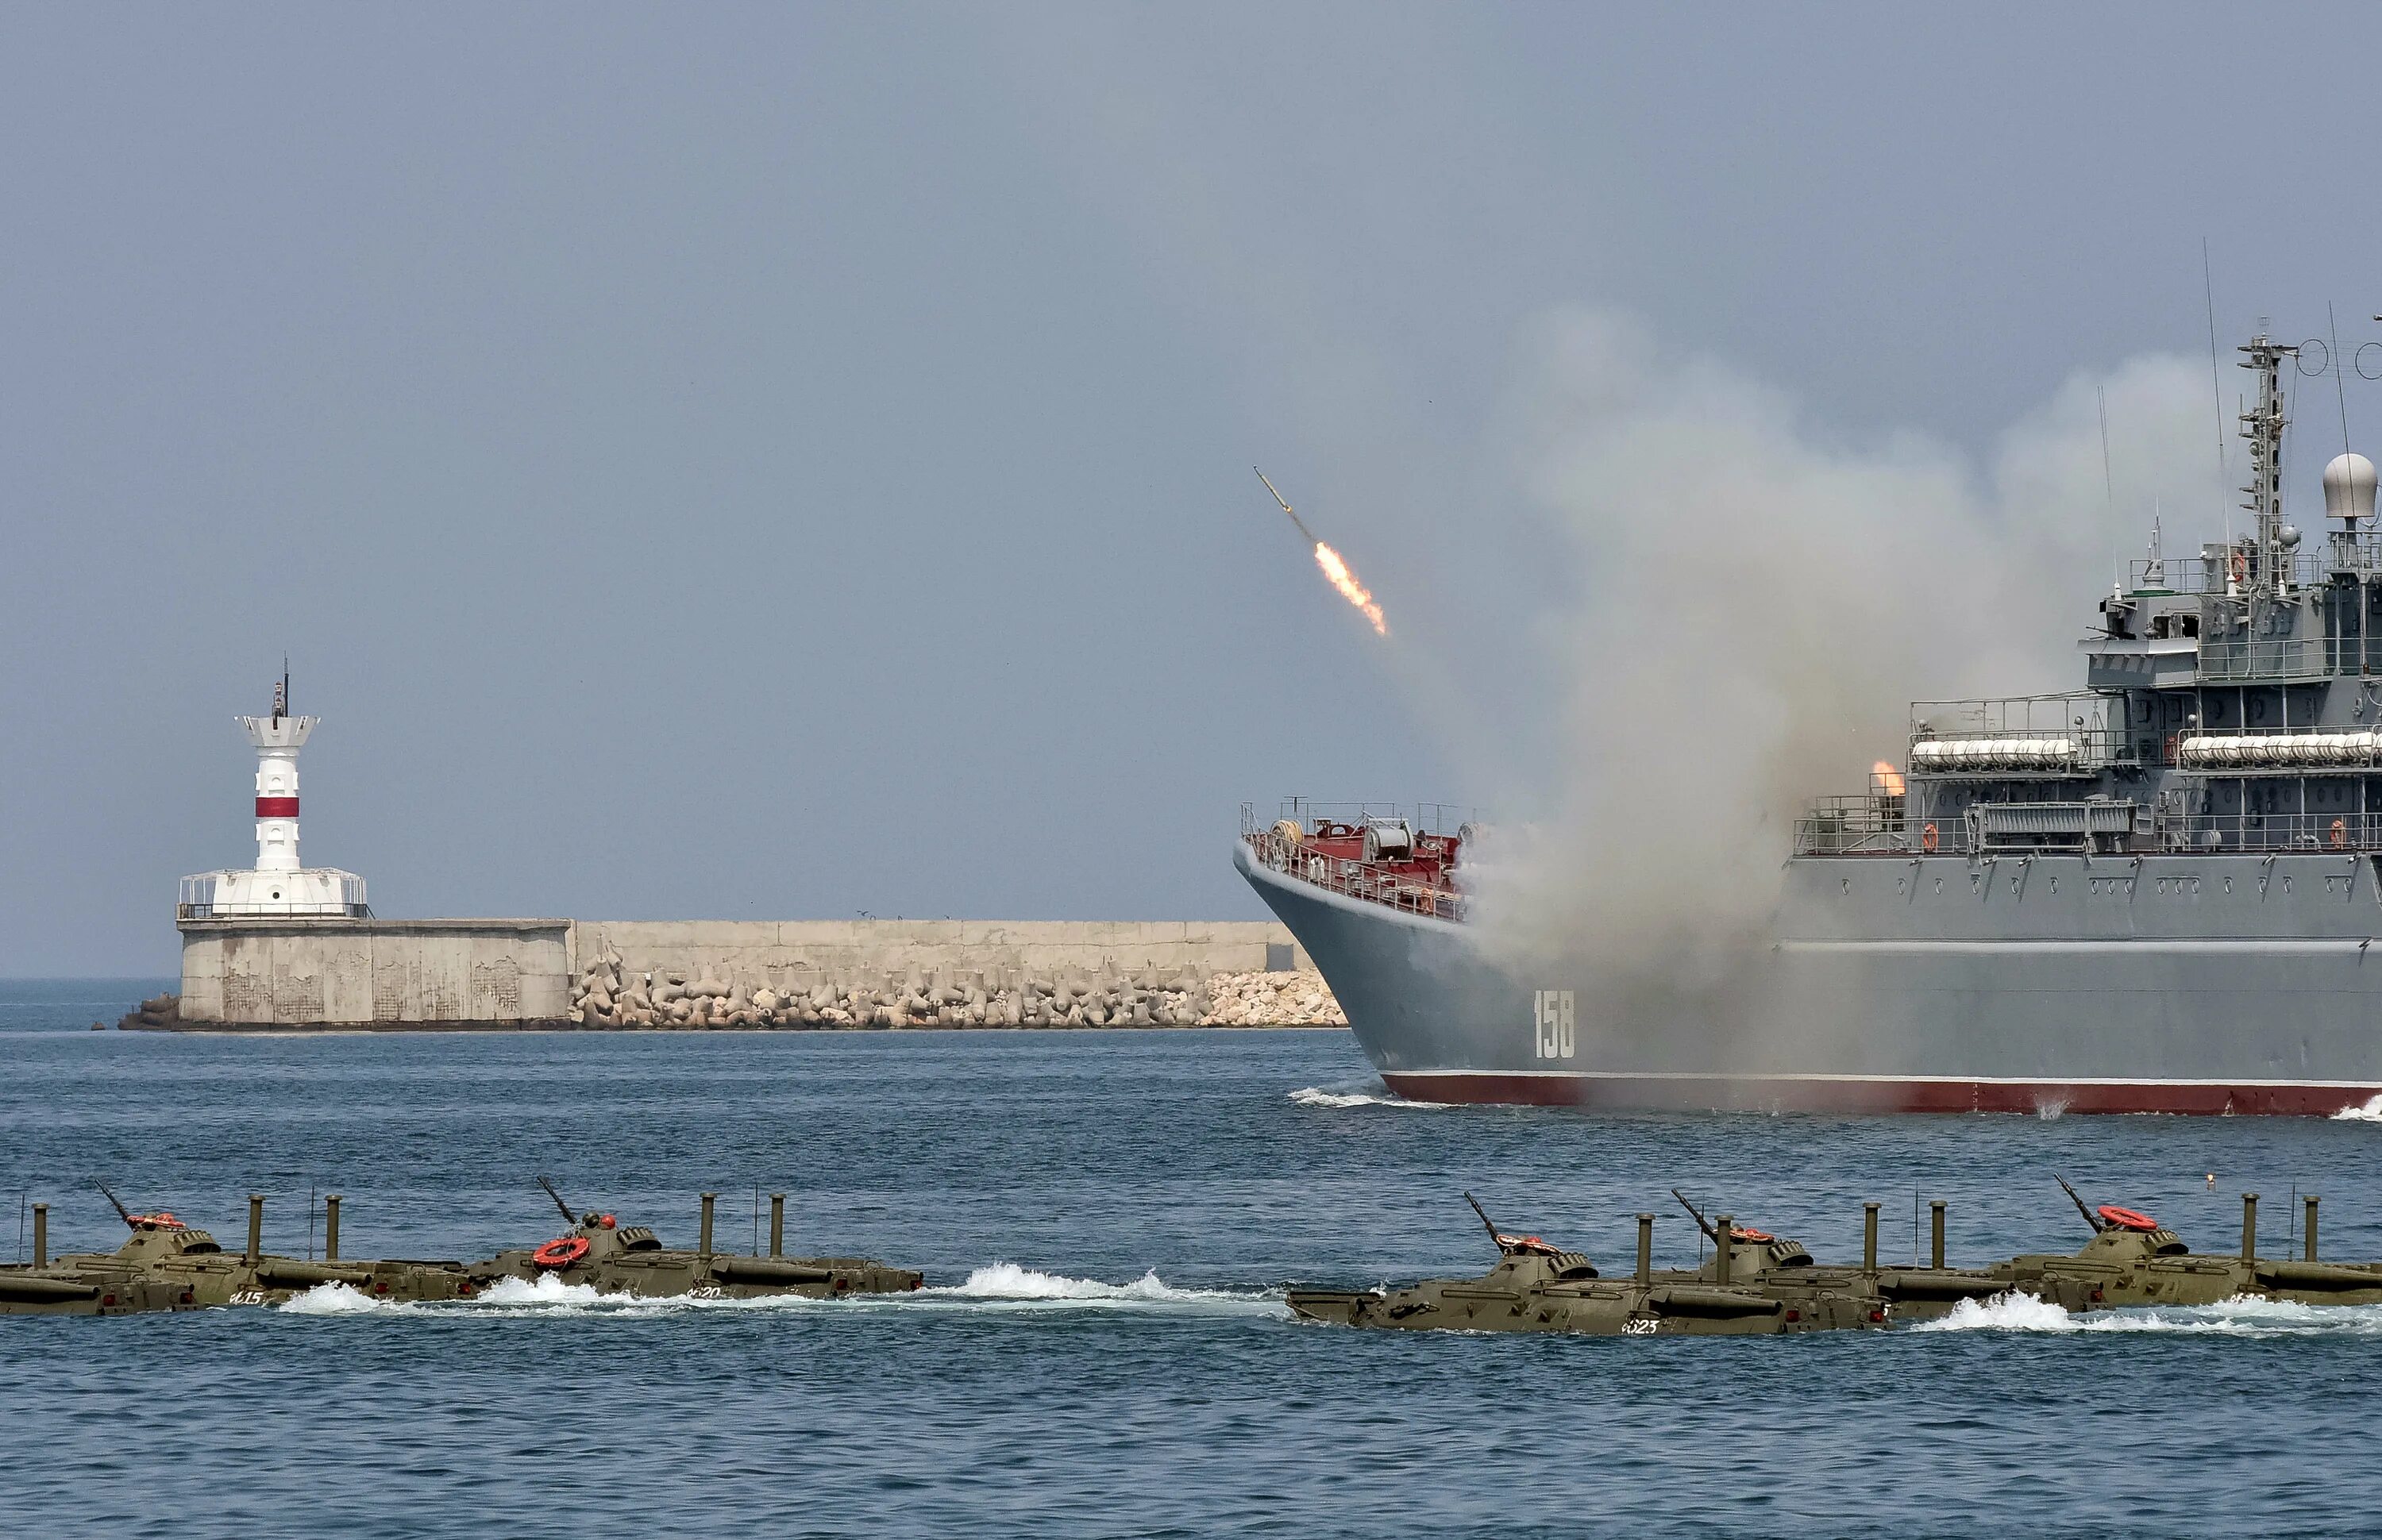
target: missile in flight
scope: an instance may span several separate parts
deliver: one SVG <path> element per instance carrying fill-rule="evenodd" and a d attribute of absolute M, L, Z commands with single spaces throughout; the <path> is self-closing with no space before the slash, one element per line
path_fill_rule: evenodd
<path fill-rule="evenodd" d="M 1293 508 L 1260 470 L 1253 466 L 1253 471 L 1259 475 L 1260 480 L 1294 524 L 1311 545 L 1321 544 L 1297 516 Z"/>

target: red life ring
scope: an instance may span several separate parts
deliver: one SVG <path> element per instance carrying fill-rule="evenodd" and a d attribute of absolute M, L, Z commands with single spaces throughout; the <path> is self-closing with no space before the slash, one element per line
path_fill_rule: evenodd
<path fill-rule="evenodd" d="M 532 1253 L 532 1262 L 539 1267 L 552 1269 L 565 1268 L 583 1258 L 591 1249 L 589 1241 L 581 1235 L 553 1239 Z"/>
<path fill-rule="evenodd" d="M 1937 825 L 1932 822 L 1924 824 L 1922 837 L 1922 849 L 1924 853 L 1935 853 L 1939 846 L 1939 838 Z"/>
<path fill-rule="evenodd" d="M 2134 1232 L 2148 1232 L 2159 1229 L 2161 1226 L 2155 1218 L 2138 1211 L 2113 1204 L 2106 1204 L 2098 1206 L 2097 1215 L 2115 1228 Z"/>

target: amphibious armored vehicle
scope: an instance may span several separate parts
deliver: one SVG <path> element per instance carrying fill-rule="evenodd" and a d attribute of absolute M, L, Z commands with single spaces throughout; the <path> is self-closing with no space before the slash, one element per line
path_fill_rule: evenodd
<path fill-rule="evenodd" d="M 784 1193 L 772 1194 L 768 1256 L 752 1256 L 717 1252 L 713 1246 L 715 1193 L 702 1193 L 698 1247 L 694 1251 L 668 1249 L 648 1227 L 619 1224 L 614 1215 L 596 1212 L 575 1213 L 548 1180 L 538 1179 L 571 1228 L 536 1248 L 510 1251 L 470 1267 L 471 1276 L 484 1285 L 507 1277 L 529 1282 L 549 1276 L 567 1285 L 591 1285 L 599 1292 L 649 1297 L 744 1298 L 791 1294 L 824 1299 L 856 1294 L 914 1291 L 922 1285 L 922 1274 L 869 1259 L 839 1257 L 788 1258 L 782 1255 Z"/>
<path fill-rule="evenodd" d="M 1991 1269 L 2006 1289 L 2027 1292 L 2072 1311 L 2153 1305 L 2205 1306 L 2243 1296 L 2259 1296 L 2316 1305 L 2382 1303 L 2382 1266 L 2322 1263 L 2317 1260 L 2317 1198 L 2306 1197 L 2303 1255 L 2301 1259 L 2260 1258 L 2256 1253 L 2258 1196 L 2244 1193 L 2241 1250 L 2235 1255 L 2194 1254 L 2179 1236 L 2147 1213 L 2114 1204 L 2091 1205 L 2062 1177 L 2060 1184 L 2094 1233 L 2075 1254 L 2022 1255 Z"/>
<path fill-rule="evenodd" d="M 1854 1299 L 1866 1302 L 1873 1325 L 1929 1318 L 1949 1313 L 1962 1299 L 1979 1299 L 2008 1290 L 2009 1284 L 1987 1272 L 1951 1268 L 1945 1261 L 1944 1204 L 1934 1204 L 1931 1262 L 1926 1266 L 1880 1266 L 1878 1253 L 1878 1204 L 1864 1204 L 1863 1259 L 1858 1268 L 1818 1264 L 1799 1241 L 1736 1225 L 1726 1217 L 1713 1223 L 1688 1200 L 1676 1190 L 1672 1192 L 1713 1246 L 1712 1257 L 1688 1277 L 1758 1288 L 1786 1302 L 1789 1308 L 1823 1309 L 1823 1300 Z"/>
<path fill-rule="evenodd" d="M 32 1262 L 0 1265 L 0 1314 L 109 1315 L 199 1307 L 188 1279 L 163 1276 L 140 1265 L 141 1255 L 126 1256 L 141 1238 L 139 1229 L 122 1251 L 108 1259 L 49 1258 L 47 1244 L 48 1204 L 32 1204 Z M 179 1235 L 203 1238 L 207 1248 L 215 1243 L 200 1232 L 183 1229 Z M 104 1259 L 110 1266 L 80 1266 L 80 1263 Z M 170 1220 L 170 1215 L 139 1216 L 151 1221 Z M 178 1249 L 141 1246 L 141 1253 Z"/>
<path fill-rule="evenodd" d="M 1890 1315 L 1874 1298 L 1813 1274 L 1801 1247 L 1737 1227 L 1725 1216 L 1713 1230 L 1718 1240 L 1713 1264 L 1692 1274 L 1657 1273 L 1651 1267 L 1652 1215 L 1639 1215 L 1638 1268 L 1629 1279 L 1604 1279 L 1585 1255 L 1553 1246 L 1536 1236 L 1503 1233 L 1467 1192 L 1500 1254 L 1497 1264 L 1481 1277 L 1429 1279 L 1402 1289 L 1351 1290 L 1292 1288 L 1285 1302 L 1300 1318 L 1329 1324 L 1397 1328 L 1621 1335 L 1768 1335 L 1883 1326 Z M 1768 1249 L 1750 1277 L 1739 1278 L 1733 1253 L 1739 1239 Z"/>
<path fill-rule="evenodd" d="M 412 1302 L 469 1298 L 478 1288 L 456 1263 L 381 1260 L 343 1263 L 338 1259 L 338 1197 L 328 1199 L 325 1261 L 315 1262 L 265 1253 L 261 1248 L 264 1197 L 251 1195 L 248 1246 L 243 1253 L 227 1253 L 209 1232 L 190 1227 L 167 1211 L 135 1214 L 103 1185 L 99 1185 L 130 1232 L 114 1253 L 66 1254 L 52 1262 L 46 1256 L 47 1204 L 35 1205 L 35 1259 L 31 1267 L 0 1269 L 0 1314 L 124 1314 L 148 1310 L 184 1310 L 239 1304 L 277 1304 L 321 1284 L 345 1284 L 374 1299 Z"/>

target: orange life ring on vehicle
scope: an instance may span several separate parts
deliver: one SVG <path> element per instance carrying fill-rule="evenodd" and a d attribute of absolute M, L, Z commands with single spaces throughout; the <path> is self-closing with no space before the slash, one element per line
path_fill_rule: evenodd
<path fill-rule="evenodd" d="M 2347 841 L 2347 833 L 2345 820 L 2336 817 L 2330 824 L 2329 833 L 2331 847 L 2336 849 L 2345 849 Z"/>
<path fill-rule="evenodd" d="M 553 1269 L 567 1267 L 583 1258 L 590 1250 L 590 1241 L 581 1235 L 553 1239 L 532 1253 L 532 1262 L 539 1267 Z"/>
<path fill-rule="evenodd" d="M 1935 853 L 1939 846 L 1939 838 L 1937 825 L 1933 822 L 1928 822 L 1923 826 L 1922 837 L 1922 849 L 1924 853 Z"/>
<path fill-rule="evenodd" d="M 2155 1231 L 2161 1228 L 2159 1222 L 2153 1217 L 2138 1211 L 2113 1204 L 2103 1204 L 2097 1210 L 2098 1216 L 2117 1228 L 2139 1232 Z"/>

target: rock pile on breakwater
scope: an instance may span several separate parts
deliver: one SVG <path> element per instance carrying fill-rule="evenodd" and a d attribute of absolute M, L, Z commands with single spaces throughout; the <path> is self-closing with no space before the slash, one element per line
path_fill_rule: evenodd
<path fill-rule="evenodd" d="M 179 1025 L 179 996 L 171 992 L 142 1000 L 136 1009 L 120 1018 L 117 1025 L 119 1030 L 166 1030 Z M 97 1028 L 101 1023 L 94 1022 L 92 1027 Z"/>
<path fill-rule="evenodd" d="M 1199 969 L 1096 970 L 942 969 L 853 977 L 794 977 L 774 982 L 724 967 L 653 971 L 630 970 L 618 953 L 608 949 L 581 971 L 571 996 L 573 1018 L 584 1027 L 619 1029 L 803 1030 L 931 1028 L 1256 1026 L 1346 1025 L 1344 1017 L 1320 975 L 1309 972 L 1210 973 Z"/>

